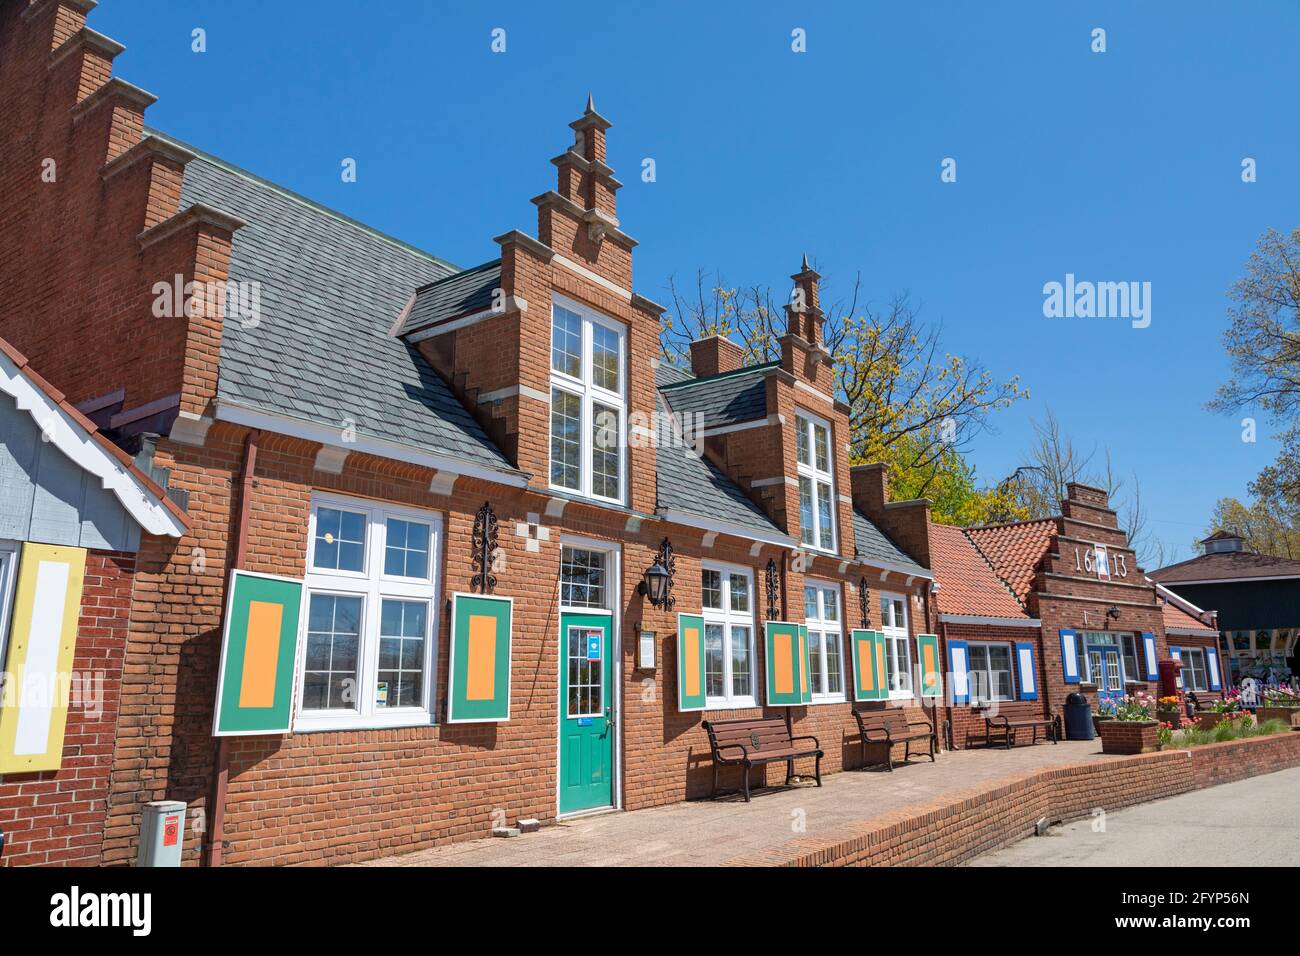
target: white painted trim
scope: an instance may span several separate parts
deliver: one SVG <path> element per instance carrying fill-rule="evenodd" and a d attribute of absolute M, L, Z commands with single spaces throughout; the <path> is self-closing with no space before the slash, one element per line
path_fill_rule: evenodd
<path fill-rule="evenodd" d="M 570 271 L 618 295 L 630 303 L 632 299 L 632 293 L 625 289 L 557 253 L 553 257 L 552 261 L 561 265 Z"/>
<path fill-rule="evenodd" d="M 754 480 L 750 482 L 751 487 L 765 487 L 782 484 L 793 485 L 797 485 L 797 480 L 788 476 L 778 476 L 774 477 Z"/>
<path fill-rule="evenodd" d="M 45 438 L 82 470 L 96 477 L 101 487 L 113 494 L 136 523 L 149 534 L 179 538 L 186 533 L 185 525 L 150 488 L 44 391 L 25 375 L 7 355 L 0 353 L 0 391 L 12 397 L 18 409 L 29 414 Z"/>
<path fill-rule="evenodd" d="M 478 397 L 477 404 L 483 404 L 519 395 L 540 401 L 549 403 L 551 397 L 547 393 L 523 384 L 518 384 L 482 394 Z"/>
<path fill-rule="evenodd" d="M 826 394 L 801 381 L 796 379 L 794 383 L 795 387 L 802 390 L 806 393 L 814 396 L 825 402 L 834 405 L 835 401 L 833 397 Z"/>
<path fill-rule="evenodd" d="M 501 470 L 418 449 L 411 446 L 373 437 L 358 435 L 355 441 L 341 445 L 338 428 L 221 401 L 216 406 L 216 420 L 228 422 L 351 450 L 465 476 L 483 479 L 512 487 L 528 487 L 528 477 L 521 473 Z"/>
<path fill-rule="evenodd" d="M 764 418 L 745 422 L 712 428 L 706 428 L 701 430 L 703 437 L 714 436 L 738 432 L 768 426 L 772 424 L 768 418 Z"/>
<path fill-rule="evenodd" d="M 317 471 L 338 475 L 342 473 L 347 459 L 350 455 L 350 450 L 324 445 L 318 450 L 315 460 L 314 466 Z"/>
<path fill-rule="evenodd" d="M 515 296 L 508 296 L 501 309 L 491 308 L 463 316 L 456 319 L 420 329 L 399 337 L 411 344 L 474 325 L 493 317 L 525 312 L 527 308 L 527 301 Z"/>
<path fill-rule="evenodd" d="M 1025 628 L 1041 628 L 1041 619 L 1017 619 L 992 616 L 951 614 L 940 613 L 939 618 L 941 622 L 950 623 Z"/>
<path fill-rule="evenodd" d="M 21 547 L 21 542 L 9 540 L 0 540 L 0 552 L 8 561 L 0 571 L 0 664 L 7 662 L 7 645 L 11 612 L 15 595 L 16 573 Z"/>
<path fill-rule="evenodd" d="M 1175 586 L 1182 585 L 1227 584 L 1238 584 L 1259 581 L 1294 580 L 1300 580 L 1300 575 L 1278 575 L 1274 576 L 1247 576 L 1236 578 L 1225 578 L 1190 580 L 1179 580 L 1171 581 L 1168 583 Z"/>
<path fill-rule="evenodd" d="M 1212 638 L 1218 638 L 1219 632 L 1206 629 L 1179 628 L 1175 627 L 1173 628 L 1166 628 L 1166 635 L 1183 636 L 1188 636 Z"/>
<path fill-rule="evenodd" d="M 173 441 L 186 445 L 196 447 L 202 447 L 206 440 L 207 433 L 214 421 L 213 418 L 202 416 L 182 409 L 172 423 L 168 437 Z"/>
<path fill-rule="evenodd" d="M 715 531 L 749 541 L 793 548 L 798 547 L 797 543 L 790 537 L 775 531 L 769 534 L 749 529 L 724 520 L 693 515 L 671 509 L 658 512 L 662 520 L 706 531 Z"/>

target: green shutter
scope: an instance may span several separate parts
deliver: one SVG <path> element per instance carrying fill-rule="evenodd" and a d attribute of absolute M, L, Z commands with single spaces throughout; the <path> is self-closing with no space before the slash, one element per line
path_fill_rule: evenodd
<path fill-rule="evenodd" d="M 765 624 L 765 660 L 767 704 L 771 706 L 797 706 L 811 700 L 807 633 L 806 628 L 798 624 L 770 621 Z"/>
<path fill-rule="evenodd" d="M 855 699 L 861 701 L 885 699 L 888 695 L 888 683 L 885 671 L 883 637 L 881 633 L 869 630 L 854 629 L 851 633 L 852 659 Z"/>
<path fill-rule="evenodd" d="M 510 714 L 510 698 L 512 631 L 512 598 L 476 594 L 458 593 L 453 595 L 447 721 L 453 723 L 508 721 Z"/>
<path fill-rule="evenodd" d="M 935 698 L 943 696 L 942 668 L 939 649 L 939 640 L 936 634 L 918 634 L 917 639 L 920 696 L 924 698 Z"/>
<path fill-rule="evenodd" d="M 235 570 L 231 576 L 225 620 L 213 730 L 214 736 L 286 733 L 290 730 L 295 666 L 303 583 L 299 580 Z"/>
<path fill-rule="evenodd" d="M 705 646 L 705 629 L 703 617 L 698 615 L 679 613 L 677 644 L 678 710 L 683 711 L 701 711 L 706 705 Z"/>

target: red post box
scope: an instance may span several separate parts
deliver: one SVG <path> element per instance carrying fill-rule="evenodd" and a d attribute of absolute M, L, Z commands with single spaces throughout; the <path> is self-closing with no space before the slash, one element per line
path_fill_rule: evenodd
<path fill-rule="evenodd" d="M 1161 696 L 1172 696 L 1178 693 L 1178 680 L 1182 667 L 1182 662 L 1174 659 L 1158 661 L 1161 691 Z"/>

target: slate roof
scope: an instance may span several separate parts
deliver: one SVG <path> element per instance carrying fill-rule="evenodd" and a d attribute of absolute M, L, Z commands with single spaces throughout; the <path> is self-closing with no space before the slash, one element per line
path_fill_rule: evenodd
<path fill-rule="evenodd" d="M 682 418 L 699 413 L 703 415 L 706 429 L 741 423 L 766 417 L 766 379 L 762 372 L 779 364 L 772 362 L 701 378 L 689 378 L 660 386 L 673 412 Z"/>
<path fill-rule="evenodd" d="M 966 533 L 988 560 L 999 577 L 1008 583 L 1021 603 L 1027 602 L 1039 562 L 1047 552 L 1057 528 L 1055 518 L 1046 518 L 1027 522 L 966 529 Z"/>
<path fill-rule="evenodd" d="M 942 613 L 1018 619 L 1029 619 L 1027 612 L 1008 586 L 994 571 L 990 564 L 960 528 L 931 523 L 930 535 L 931 561 L 936 578 L 941 586 L 936 600 Z"/>
<path fill-rule="evenodd" d="M 932 574 L 899 548 L 885 533 L 866 516 L 854 508 L 853 513 L 853 528 L 856 551 L 860 559 L 879 567 L 884 566 L 930 578 Z"/>
<path fill-rule="evenodd" d="M 1164 584 L 1214 580 L 1277 577 L 1300 577 L 1300 561 L 1240 551 L 1203 554 L 1186 561 L 1148 572 L 1149 577 Z"/>
<path fill-rule="evenodd" d="M 742 490 L 707 459 L 697 456 L 689 448 L 681 447 L 675 435 L 669 411 L 661 393 L 657 399 L 658 444 L 656 456 L 657 469 L 657 508 L 661 511 L 678 511 L 700 517 L 720 520 L 769 536 L 785 537 L 785 533 L 777 526 L 746 496 Z"/>
<path fill-rule="evenodd" d="M 487 310 L 492 306 L 495 290 L 501 288 L 501 259 L 496 260 L 441 278 L 417 290 L 410 311 L 401 325 L 392 331 L 399 336 L 432 326 L 453 318 Z"/>
<path fill-rule="evenodd" d="M 205 203 L 248 222 L 234 234 L 230 279 L 260 284 L 260 321 L 251 326 L 233 318 L 226 321 L 221 340 L 218 400 L 341 429 L 353 421 L 358 435 L 393 442 L 500 471 L 517 473 L 417 350 L 388 334 L 412 290 L 458 273 L 456 267 L 151 129 L 150 133 L 198 154 L 185 168 L 181 206 Z"/>

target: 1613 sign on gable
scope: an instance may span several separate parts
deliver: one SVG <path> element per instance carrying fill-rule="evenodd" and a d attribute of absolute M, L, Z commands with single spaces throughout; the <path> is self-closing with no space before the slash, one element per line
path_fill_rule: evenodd
<path fill-rule="evenodd" d="M 1127 557 L 1122 554 L 1109 555 L 1106 545 L 1096 544 L 1091 547 L 1073 548 L 1077 571 L 1089 574 L 1095 574 L 1098 578 L 1119 577 L 1128 577 Z"/>

